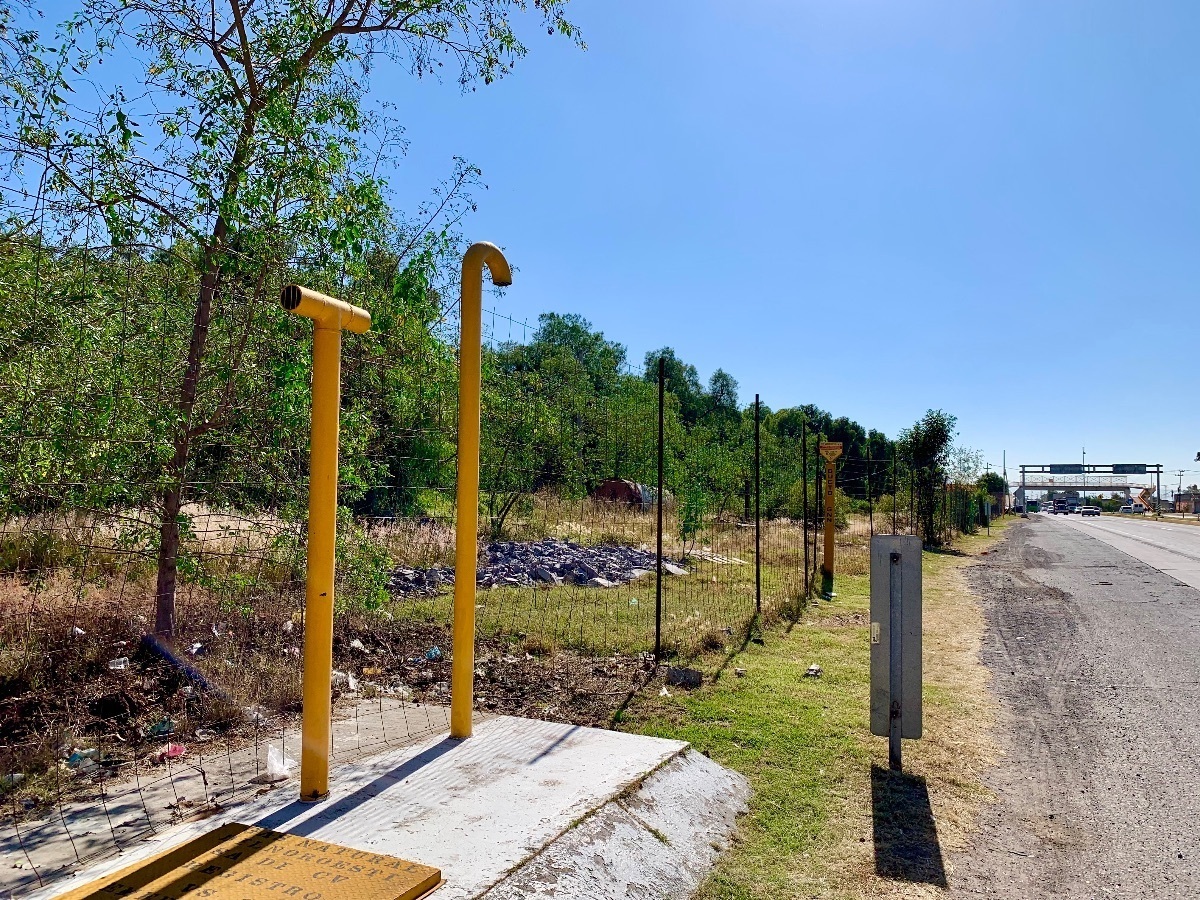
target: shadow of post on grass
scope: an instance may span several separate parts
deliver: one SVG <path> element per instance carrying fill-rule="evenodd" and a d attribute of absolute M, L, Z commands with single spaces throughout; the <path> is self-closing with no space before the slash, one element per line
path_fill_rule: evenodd
<path fill-rule="evenodd" d="M 872 765 L 871 773 L 873 834 L 876 875 L 891 879 L 947 887 L 946 874 L 925 778 Z"/>

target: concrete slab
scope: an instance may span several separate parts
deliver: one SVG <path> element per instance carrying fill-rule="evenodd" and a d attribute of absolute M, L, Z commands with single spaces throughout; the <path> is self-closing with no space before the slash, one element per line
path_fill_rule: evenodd
<path fill-rule="evenodd" d="M 602 857 L 624 866 L 623 884 L 656 883 L 661 867 L 683 867 L 689 875 L 675 881 L 689 893 L 727 839 L 746 796 L 745 781 L 673 741 L 540 721 L 498 717 L 478 723 L 475 736 L 464 742 L 441 737 L 335 769 L 332 798 L 323 804 L 302 804 L 294 799 L 294 784 L 202 822 L 182 825 L 80 875 L 89 881 L 229 822 L 235 821 L 437 866 L 446 878 L 439 899 L 517 895 L 504 883 L 538 859 L 554 866 L 579 869 Z M 44 900 L 81 884 L 78 879 L 32 893 L 33 900 Z M 634 847 L 655 849 L 644 872 L 638 870 L 638 856 L 628 857 Z M 541 896 L 554 885 L 544 880 Z M 605 834 L 620 838 L 604 845 Z M 654 896 L 677 896 L 660 890 Z"/>

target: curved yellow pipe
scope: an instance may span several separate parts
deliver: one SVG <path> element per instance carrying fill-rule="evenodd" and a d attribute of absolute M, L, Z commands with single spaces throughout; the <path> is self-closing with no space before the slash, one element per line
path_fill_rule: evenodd
<path fill-rule="evenodd" d="M 340 399 L 340 361 L 342 329 L 362 334 L 370 328 L 371 317 L 364 309 L 293 283 L 281 291 L 282 308 L 314 320 L 310 457 L 309 512 L 304 623 L 302 735 L 300 783 L 301 801 L 318 801 L 328 796 L 328 779 L 331 738 L 331 681 L 334 596 Z"/>
<path fill-rule="evenodd" d="M 472 732 L 478 510 L 480 434 L 482 288 L 482 268 L 487 265 L 494 284 L 505 287 L 512 283 L 511 268 L 499 248 L 489 242 L 477 242 L 464 255 L 461 274 L 459 419 L 455 586 L 453 612 L 451 691 L 451 738 L 467 738 Z"/>

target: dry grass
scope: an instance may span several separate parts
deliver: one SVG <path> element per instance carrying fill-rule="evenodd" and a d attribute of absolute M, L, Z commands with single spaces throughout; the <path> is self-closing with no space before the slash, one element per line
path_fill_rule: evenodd
<path fill-rule="evenodd" d="M 980 781 L 984 772 L 996 762 L 1000 750 L 993 736 L 999 708 L 989 690 L 990 674 L 979 658 L 985 620 L 977 600 L 966 583 L 964 568 L 1002 536 L 1003 528 L 994 527 L 991 539 L 984 535 L 961 538 L 958 547 L 966 556 L 927 554 L 924 578 L 924 663 L 925 669 L 924 738 L 905 742 L 905 772 L 925 779 L 943 859 L 967 846 L 981 807 L 995 798 Z M 829 872 L 829 888 L 817 896 L 865 898 L 896 896 L 914 898 L 943 896 L 945 890 L 929 884 L 901 883 L 875 874 L 871 786 L 869 769 L 855 771 L 847 783 L 847 793 L 833 817 L 843 823 L 820 855 Z M 886 742 L 881 739 L 871 741 L 871 764 L 887 767 Z"/>

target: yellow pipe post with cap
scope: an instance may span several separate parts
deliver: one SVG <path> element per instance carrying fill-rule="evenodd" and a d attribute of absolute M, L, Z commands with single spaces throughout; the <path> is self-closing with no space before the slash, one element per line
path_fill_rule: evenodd
<path fill-rule="evenodd" d="M 477 242 L 469 248 L 463 258 L 461 278 L 458 473 L 456 512 L 456 554 L 452 646 L 451 689 L 451 738 L 469 738 L 472 732 L 479 478 L 482 310 L 482 268 L 487 265 L 494 284 L 505 287 L 512 283 L 511 269 L 501 250 L 491 243 Z"/>
<path fill-rule="evenodd" d="M 364 334 L 371 326 L 370 314 L 356 306 L 297 285 L 289 285 L 282 290 L 281 303 L 285 309 L 314 320 L 308 538 L 304 624 L 302 740 L 300 783 L 300 800 L 317 801 L 327 797 L 331 731 L 331 685 L 340 397 L 340 354 L 342 329 Z"/>

